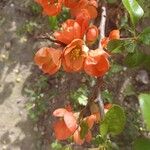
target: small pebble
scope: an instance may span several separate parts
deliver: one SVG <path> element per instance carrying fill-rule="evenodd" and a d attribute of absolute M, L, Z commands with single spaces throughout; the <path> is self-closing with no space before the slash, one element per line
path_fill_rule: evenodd
<path fill-rule="evenodd" d="M 149 77 L 147 71 L 143 70 L 140 70 L 137 75 L 136 77 L 136 81 L 137 81 L 144 84 L 148 84 L 149 82 Z"/>
<path fill-rule="evenodd" d="M 3 150 L 7 150 L 5 149 L 7 148 L 5 144 L 2 148 Z"/>
<path fill-rule="evenodd" d="M 35 132 L 38 132 L 38 129 L 36 125 L 33 129 Z"/>
<path fill-rule="evenodd" d="M 11 48 L 11 43 L 10 42 L 6 42 L 4 46 L 6 48 L 4 49 L 8 49 L 7 50 Z"/>
<path fill-rule="evenodd" d="M 12 3 L 11 2 L 10 7 L 14 7 L 14 4 Z"/>
<path fill-rule="evenodd" d="M 17 69 L 14 70 L 15 73 L 19 73 L 19 70 Z"/>
<path fill-rule="evenodd" d="M 4 59 L 6 59 L 6 55 L 2 54 L 1 57 Z"/>
<path fill-rule="evenodd" d="M 22 117 L 23 112 L 21 111 L 19 111 L 19 113 Z"/>
<path fill-rule="evenodd" d="M 127 69 L 127 67 L 123 67 L 123 70 L 126 71 Z"/>
<path fill-rule="evenodd" d="M 17 78 L 16 81 L 19 83 L 21 80 L 21 78 Z"/>

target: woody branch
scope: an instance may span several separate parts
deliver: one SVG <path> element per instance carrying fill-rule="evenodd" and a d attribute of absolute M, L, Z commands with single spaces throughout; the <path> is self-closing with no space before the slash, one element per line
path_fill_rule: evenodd
<path fill-rule="evenodd" d="M 98 47 L 101 48 L 102 48 L 101 41 L 103 37 L 104 39 L 105 35 L 105 31 L 106 17 L 106 7 L 105 3 L 103 3 L 101 9 L 102 13 L 101 14 L 101 18 L 99 27 L 100 31 L 100 38 L 99 42 L 100 40 Z M 104 105 L 101 95 L 101 89 L 103 82 L 103 77 L 98 77 L 97 80 L 97 94 L 96 101 L 98 102 L 100 109 L 101 118 L 103 119 L 104 117 Z"/>

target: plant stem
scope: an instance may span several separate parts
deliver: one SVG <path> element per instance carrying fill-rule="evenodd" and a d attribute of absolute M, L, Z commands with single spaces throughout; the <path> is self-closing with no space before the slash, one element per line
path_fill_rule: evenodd
<path fill-rule="evenodd" d="M 105 36 L 105 32 L 106 20 L 106 6 L 105 2 L 102 2 L 102 5 L 101 10 L 102 10 L 100 23 L 99 27 L 100 31 L 100 41 L 98 47 L 98 48 L 102 48 L 101 42 L 102 38 L 106 37 Z M 97 95 L 96 100 L 98 102 L 100 109 L 100 113 L 102 121 L 104 118 L 104 105 L 101 95 L 101 88 L 103 81 L 103 77 L 98 77 L 97 80 L 97 89 L 98 87 L 97 91 Z"/>

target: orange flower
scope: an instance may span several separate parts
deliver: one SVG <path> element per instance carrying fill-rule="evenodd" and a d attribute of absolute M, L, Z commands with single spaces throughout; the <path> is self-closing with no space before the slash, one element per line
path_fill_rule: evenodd
<path fill-rule="evenodd" d="M 85 120 L 88 125 L 89 129 L 91 129 L 96 121 L 96 115 L 92 114 L 92 115 L 86 117 Z"/>
<path fill-rule="evenodd" d="M 92 135 L 91 131 L 88 131 L 88 132 L 85 137 L 85 141 L 88 143 L 90 143 L 90 142 L 92 139 Z"/>
<path fill-rule="evenodd" d="M 43 47 L 44 48 L 39 49 L 37 53 L 35 55 L 34 60 L 35 62 L 44 73 L 47 73 L 51 75 L 57 72 L 59 69 L 61 65 L 61 58 L 62 52 L 63 51 L 59 50 L 53 48 Z"/>
<path fill-rule="evenodd" d="M 88 44 L 92 44 L 96 41 L 98 37 L 98 32 L 99 34 L 98 29 L 95 25 L 90 25 L 92 26 L 88 27 L 86 34 L 86 40 Z"/>
<path fill-rule="evenodd" d="M 59 120 L 54 123 L 54 129 L 55 135 L 58 140 L 64 140 L 66 139 L 74 133 L 77 128 L 78 124 L 77 126 L 77 121 L 73 113 L 74 112 L 70 112 L 63 108 L 58 108 L 60 109 L 56 109 L 53 113 L 54 116 L 59 117 L 63 117 L 63 120 Z"/>
<path fill-rule="evenodd" d="M 108 44 L 109 40 L 109 38 L 107 37 L 105 37 L 100 41 L 103 48 L 106 48 Z"/>
<path fill-rule="evenodd" d="M 80 134 L 81 127 L 80 129 L 80 127 L 74 132 L 73 137 L 73 139 L 76 144 L 81 145 L 84 143 L 84 139 L 81 139 Z"/>
<path fill-rule="evenodd" d="M 81 28 L 81 34 L 83 38 L 85 32 L 87 29 L 89 25 L 90 20 L 90 16 L 87 10 L 85 9 L 83 9 L 77 14 L 76 19 L 76 20 L 79 24 Z"/>
<path fill-rule="evenodd" d="M 64 0 L 64 4 L 67 8 L 68 7 L 72 9 L 76 7 L 76 4 L 77 6 L 80 0 Z"/>
<path fill-rule="evenodd" d="M 60 108 L 56 109 L 53 113 L 53 115 L 56 117 L 64 117 L 64 113 L 65 114 L 67 110 L 63 108 Z"/>
<path fill-rule="evenodd" d="M 74 132 L 73 137 L 73 139 L 76 144 L 81 145 L 85 142 L 85 141 L 89 143 L 91 141 L 92 137 L 91 131 L 89 130 L 85 136 L 85 138 L 81 139 L 80 133 L 81 129 L 80 127 Z"/>
<path fill-rule="evenodd" d="M 98 49 L 94 50 L 90 50 L 89 53 L 88 57 L 86 59 L 84 64 L 84 68 L 85 72 L 89 75 L 98 77 L 102 76 L 107 72 L 109 68 L 109 64 L 108 57 L 109 56 L 106 52 L 101 49 Z"/>
<path fill-rule="evenodd" d="M 59 41 L 64 42 L 62 43 L 69 44 L 72 40 L 76 39 L 80 39 L 81 37 L 81 28 L 79 24 L 74 20 L 72 19 L 68 19 L 67 21 L 62 24 L 62 31 L 57 31 L 53 34 L 55 38 Z"/>
<path fill-rule="evenodd" d="M 73 40 L 64 50 L 63 55 L 63 60 L 62 64 L 65 71 L 70 72 L 74 72 L 82 70 L 85 58 L 87 54 L 88 49 L 84 44 L 83 40 L 79 39 L 77 39 Z"/>
<path fill-rule="evenodd" d="M 109 37 L 105 37 L 100 41 L 103 48 L 106 48 L 110 40 L 119 39 L 120 39 L 120 31 L 118 30 L 113 30 L 109 33 Z"/>
<path fill-rule="evenodd" d="M 109 40 L 120 39 L 120 31 L 118 30 L 112 30 L 109 35 Z"/>
<path fill-rule="evenodd" d="M 55 16 L 59 14 L 61 10 L 62 6 L 63 0 L 55 0 L 57 1 L 51 0 L 35 0 L 36 2 L 40 4 L 43 8 L 43 13 L 46 15 L 51 16 Z"/>
<path fill-rule="evenodd" d="M 65 140 L 72 135 L 72 133 L 67 127 L 64 121 L 65 120 L 59 120 L 53 124 L 55 134 L 56 138 L 56 139 L 61 140 Z"/>
<path fill-rule="evenodd" d="M 112 106 L 112 104 L 107 102 L 104 104 L 104 108 L 109 110 Z"/>
<path fill-rule="evenodd" d="M 72 10 L 71 8 L 71 12 L 73 16 L 77 16 L 78 14 L 78 12 L 79 14 L 82 9 L 86 9 L 87 10 L 89 14 L 91 19 L 98 17 L 97 16 L 97 9 L 96 11 L 97 7 L 97 1 L 95 0 L 80 0 L 76 6 L 76 8 L 75 6 Z"/>

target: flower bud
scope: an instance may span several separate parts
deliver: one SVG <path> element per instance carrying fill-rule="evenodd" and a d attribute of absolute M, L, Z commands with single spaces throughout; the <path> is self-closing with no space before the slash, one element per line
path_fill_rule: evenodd
<path fill-rule="evenodd" d="M 86 35 L 86 40 L 88 44 L 92 44 L 97 40 L 98 36 L 98 28 L 95 26 L 94 25 L 90 26 L 87 30 Z"/>
<path fill-rule="evenodd" d="M 109 35 L 109 40 L 120 39 L 120 31 L 118 30 L 112 30 Z"/>

